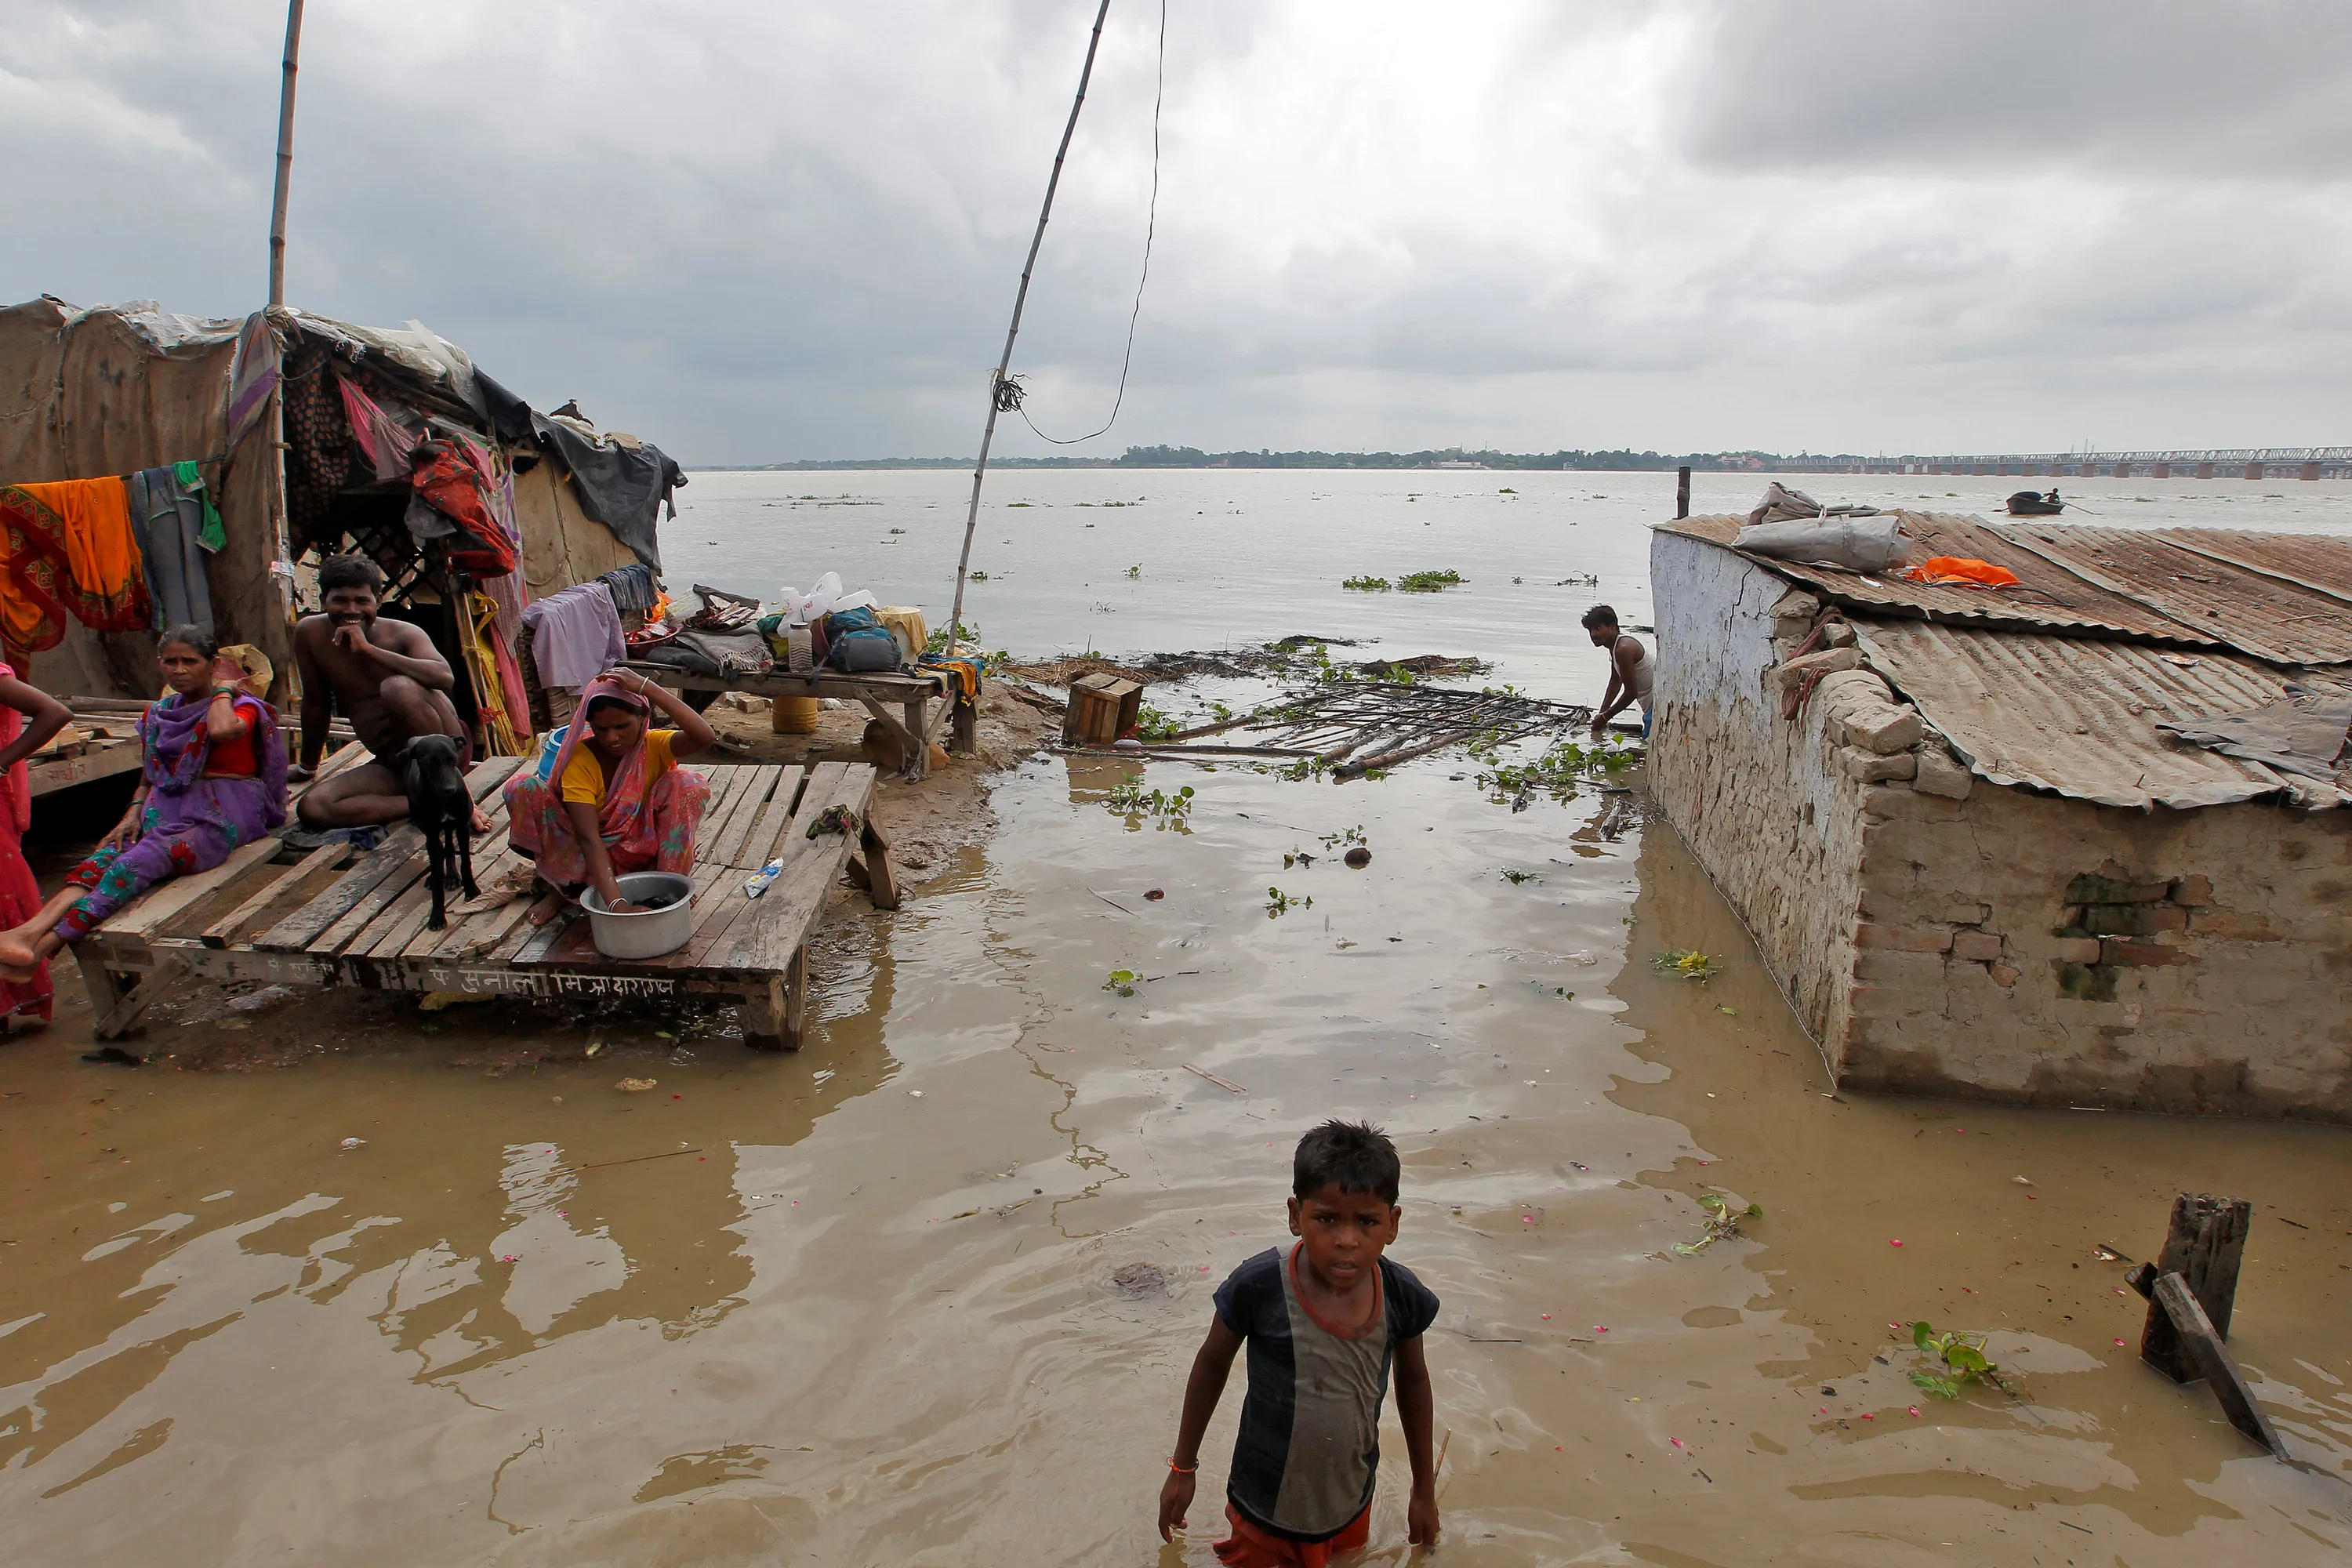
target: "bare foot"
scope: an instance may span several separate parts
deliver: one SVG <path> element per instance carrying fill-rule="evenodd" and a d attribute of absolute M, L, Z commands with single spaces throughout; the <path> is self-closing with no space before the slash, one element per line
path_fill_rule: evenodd
<path fill-rule="evenodd" d="M 550 891 L 529 911 L 528 921 L 533 927 L 544 927 L 567 907 L 569 901 L 561 892 Z"/>
<path fill-rule="evenodd" d="M 491 832 L 491 825 L 488 816 L 478 803 L 474 807 L 470 826 L 470 833 L 477 837 Z"/>
<path fill-rule="evenodd" d="M 34 942 L 20 934 L 20 929 L 0 931 L 0 975 L 14 981 L 28 980 L 42 960 L 43 955 L 37 951 Z"/>

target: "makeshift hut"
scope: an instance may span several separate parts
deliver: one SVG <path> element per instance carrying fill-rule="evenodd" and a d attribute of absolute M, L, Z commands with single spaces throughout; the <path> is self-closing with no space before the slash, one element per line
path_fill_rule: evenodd
<path fill-rule="evenodd" d="M 2139 531 L 1902 512 L 1904 561 L 1867 573 L 1742 548 L 1741 518 L 1689 518 L 1655 531 L 1650 557 L 1659 642 L 1649 781 L 1655 799 L 1742 920 L 1841 1084 L 2074 1107 L 2352 1120 L 2352 1039 L 2340 1020 L 2343 977 L 2352 971 L 2352 772 L 2344 754 L 2352 711 L 2352 541 L 2185 529 Z"/>
<path fill-rule="evenodd" d="M 35 683 L 66 696 L 152 696 L 153 633 L 173 619 L 209 620 L 224 642 L 250 644 L 271 661 L 278 703 L 292 706 L 291 617 L 310 604 L 304 566 L 347 549 L 373 557 L 388 579 L 383 614 L 423 626 L 460 677 L 453 698 L 483 753 L 514 752 L 531 733 L 527 605 L 567 587 L 606 579 L 623 627 L 640 626 L 658 600 L 656 521 L 686 476 L 656 447 L 601 434 L 570 410 L 543 416 L 477 368 L 465 352 L 414 321 L 399 331 L 362 327 L 289 309 L 215 321 L 163 312 L 152 300 L 83 310 L 47 297 L 0 311 L 0 639 Z"/>

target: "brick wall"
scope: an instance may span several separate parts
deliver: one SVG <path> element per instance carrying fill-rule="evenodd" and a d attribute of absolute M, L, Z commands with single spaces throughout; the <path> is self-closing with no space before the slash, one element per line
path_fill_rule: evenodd
<path fill-rule="evenodd" d="M 1715 547 L 1663 533 L 1653 536 L 1653 584 L 1659 633 L 1658 715 L 1649 771 L 1652 793 L 1736 910 L 1841 1081 L 1859 1087 L 2062 1104 L 2352 1120 L 2352 1026 L 2339 1003 L 2352 959 L 2352 814 L 2250 805 L 2139 813 L 1996 786 L 1970 775 L 1919 716 L 1846 648 L 1807 657 L 1821 679 L 1796 721 L 1778 718 L 1778 686 L 1817 605 L 1774 575 Z"/>

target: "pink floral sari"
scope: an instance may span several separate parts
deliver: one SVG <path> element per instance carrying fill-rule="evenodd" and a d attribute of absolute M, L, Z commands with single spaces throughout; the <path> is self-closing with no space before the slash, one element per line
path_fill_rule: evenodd
<path fill-rule="evenodd" d="M 599 811 L 599 835 L 615 873 L 656 869 L 690 876 L 694 861 L 697 832 L 709 790 L 702 779 L 674 765 L 648 785 L 642 742 L 616 764 Z M 520 770 L 503 789 L 509 813 L 509 842 L 517 850 L 534 858 L 541 881 L 562 889 L 578 889 L 591 880 L 587 857 L 562 796 L 562 781 L 588 731 L 586 713 L 592 700 L 614 699 L 645 719 L 650 705 L 617 684 L 598 681 L 584 689 L 551 768 L 543 777 L 538 769 Z"/>
<path fill-rule="evenodd" d="M 27 764 L 20 762 L 0 777 L 0 923 L 11 928 L 27 922 L 42 905 L 37 881 L 23 853 L 19 837 L 29 825 L 31 802 Z M 51 1016 L 53 988 L 47 961 L 42 962 L 30 980 L 20 983 L 0 981 L 0 1017 L 21 1012 L 47 1021 Z M 23 716 L 14 709 L 0 707 L 0 747 L 15 741 L 22 732 Z M 14 669 L 0 662 L 0 676 L 15 676 Z"/>

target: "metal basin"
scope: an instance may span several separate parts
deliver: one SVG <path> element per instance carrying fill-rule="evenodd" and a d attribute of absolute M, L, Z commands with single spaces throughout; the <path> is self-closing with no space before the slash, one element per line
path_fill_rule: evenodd
<path fill-rule="evenodd" d="M 602 892 L 592 886 L 583 891 L 580 901 L 590 916 L 593 943 L 602 954 L 619 959 L 647 959 L 665 955 L 683 946 L 692 935 L 692 881 L 683 875 L 655 871 L 623 874 L 615 879 L 625 901 L 665 905 L 636 913 L 614 913 L 607 908 Z"/>

